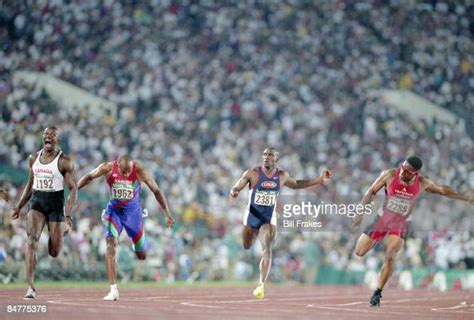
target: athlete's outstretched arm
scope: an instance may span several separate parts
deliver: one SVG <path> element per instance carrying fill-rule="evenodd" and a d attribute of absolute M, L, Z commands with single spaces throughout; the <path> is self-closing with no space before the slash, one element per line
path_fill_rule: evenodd
<path fill-rule="evenodd" d="M 369 188 L 364 195 L 361 201 L 361 203 L 364 207 L 373 201 L 375 196 L 382 187 L 388 183 L 391 178 L 393 174 L 393 170 L 384 170 L 380 175 Z M 361 223 L 364 215 L 362 214 L 358 214 L 353 217 L 351 229 L 354 233 L 357 230 Z"/>
<path fill-rule="evenodd" d="M 319 177 L 313 179 L 307 180 L 295 180 L 294 178 L 290 177 L 288 173 L 284 172 L 287 176 L 284 185 L 292 189 L 302 189 L 317 185 L 327 181 L 331 178 L 332 174 L 331 171 L 327 170 L 323 170 L 320 175 Z"/>
<path fill-rule="evenodd" d="M 25 187 L 18 203 L 16 207 L 14 207 L 11 213 L 11 216 L 13 220 L 17 219 L 19 216 L 21 210 L 26 204 L 30 198 L 32 194 L 32 190 L 34 179 L 34 174 L 32 168 L 35 158 L 34 156 L 30 155 L 29 160 L 29 174 L 28 181 Z"/>
<path fill-rule="evenodd" d="M 94 180 L 111 172 L 112 168 L 112 163 L 108 162 L 104 163 L 101 163 L 98 167 L 94 169 L 90 172 L 79 179 L 79 181 L 77 185 L 78 190 L 82 189 L 84 187 Z"/>
<path fill-rule="evenodd" d="M 142 181 L 147 185 L 154 195 L 157 201 L 161 207 L 165 214 L 167 221 L 167 226 L 171 228 L 174 224 L 174 220 L 172 216 L 166 199 L 164 195 L 158 186 L 156 182 L 149 172 L 140 164 L 136 163 L 137 172 L 138 178 Z"/>
<path fill-rule="evenodd" d="M 60 171 L 64 172 L 64 181 L 68 189 L 69 193 L 68 198 L 66 202 L 64 216 L 69 219 L 65 221 L 68 226 L 70 230 L 72 229 L 72 212 L 75 205 L 77 199 L 77 195 L 76 174 L 74 166 L 71 160 L 67 156 L 62 156 L 60 160 L 61 161 L 60 166 L 62 170 Z"/>
<path fill-rule="evenodd" d="M 439 185 L 427 177 L 423 177 L 421 182 L 424 187 L 425 191 L 430 193 L 442 195 L 450 198 L 465 201 L 474 204 L 474 196 L 472 192 L 459 192 L 449 186 L 445 186 Z"/>
<path fill-rule="evenodd" d="M 245 188 L 247 185 L 251 184 L 252 173 L 252 169 L 248 169 L 250 170 L 246 170 L 236 183 L 234 185 L 231 189 L 229 197 L 232 199 L 233 198 L 237 198 L 241 190 Z"/>

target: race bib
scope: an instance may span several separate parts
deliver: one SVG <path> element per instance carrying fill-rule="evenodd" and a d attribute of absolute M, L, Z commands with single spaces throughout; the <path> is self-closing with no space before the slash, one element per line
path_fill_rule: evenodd
<path fill-rule="evenodd" d="M 273 191 L 269 191 L 257 190 L 255 194 L 254 203 L 254 204 L 262 206 L 272 206 L 275 204 L 276 198 L 277 193 Z"/>
<path fill-rule="evenodd" d="M 409 213 L 410 209 L 410 201 L 402 198 L 396 197 L 390 197 L 390 198 L 387 204 L 387 209 L 395 213 L 405 216 Z"/>
<path fill-rule="evenodd" d="M 54 180 L 52 175 L 35 175 L 33 189 L 40 191 L 54 191 Z"/>
<path fill-rule="evenodd" d="M 115 183 L 112 187 L 111 191 L 112 195 L 112 198 L 119 200 L 129 200 L 133 199 L 134 194 L 132 185 L 121 184 L 115 185 Z"/>

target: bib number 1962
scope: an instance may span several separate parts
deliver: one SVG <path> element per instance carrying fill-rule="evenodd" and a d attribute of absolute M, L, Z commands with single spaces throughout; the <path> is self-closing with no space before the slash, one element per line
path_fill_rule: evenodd
<path fill-rule="evenodd" d="M 131 200 L 133 197 L 133 191 L 129 189 L 119 188 L 113 188 L 112 190 L 112 194 L 113 198 L 121 200 Z"/>

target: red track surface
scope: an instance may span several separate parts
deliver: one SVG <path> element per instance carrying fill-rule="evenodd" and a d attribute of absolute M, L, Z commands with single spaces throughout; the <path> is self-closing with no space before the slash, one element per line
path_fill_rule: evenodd
<path fill-rule="evenodd" d="M 424 290 L 405 291 L 389 288 L 384 291 L 381 308 L 369 308 L 367 302 L 371 294 L 368 289 L 356 287 L 329 287 L 267 286 L 265 300 L 255 300 L 252 296 L 252 288 L 233 288 L 229 287 L 213 288 L 168 288 L 146 289 L 120 289 L 120 301 L 108 302 L 102 300 L 108 289 L 39 289 L 36 301 L 26 301 L 22 299 L 25 290 L 0 290 L 0 319 L 61 319 L 74 320 L 99 319 L 103 320 L 110 319 L 118 320 L 127 319 L 141 320 L 150 319 L 288 319 L 329 319 L 333 320 L 350 319 L 474 319 L 474 299 L 470 291 L 452 291 L 443 293 Z M 17 314 L 7 313 L 7 304 L 45 304 L 48 308 L 47 315 Z"/>

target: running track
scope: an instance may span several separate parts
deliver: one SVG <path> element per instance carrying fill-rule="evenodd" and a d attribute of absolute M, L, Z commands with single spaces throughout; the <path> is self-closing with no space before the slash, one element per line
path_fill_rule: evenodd
<path fill-rule="evenodd" d="M 401 291 L 389 287 L 383 295 L 381 308 L 369 308 L 367 302 L 372 292 L 367 289 L 359 287 L 316 286 L 312 287 L 288 286 L 267 286 L 265 300 L 256 300 L 251 297 L 252 288 L 247 287 L 195 288 L 120 289 L 120 301 L 108 302 L 101 300 L 109 289 L 43 289 L 39 286 L 37 299 L 33 302 L 22 300 L 24 290 L 14 289 L 0 289 L 0 319 L 64 319 L 68 320 L 105 319 L 121 320 L 126 319 L 140 320 L 153 319 L 268 319 L 329 319 L 333 320 L 346 319 L 467 319 L 474 319 L 474 299 L 470 291 L 450 291 L 444 293 L 426 290 Z M 37 314 L 13 314 L 6 311 L 9 304 L 26 304 L 47 305 L 48 311 L 45 315 Z"/>

